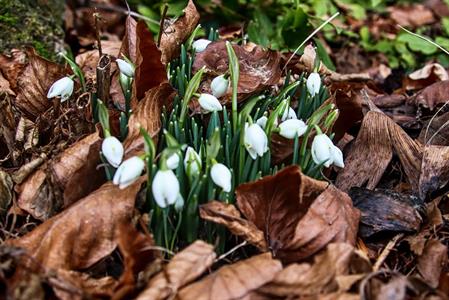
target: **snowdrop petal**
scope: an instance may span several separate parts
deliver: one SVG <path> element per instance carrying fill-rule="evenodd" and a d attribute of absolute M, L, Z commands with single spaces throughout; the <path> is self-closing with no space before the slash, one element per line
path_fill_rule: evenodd
<path fill-rule="evenodd" d="M 312 154 L 312 158 L 316 164 L 320 164 L 324 163 L 324 167 L 329 167 L 333 162 L 332 148 L 333 146 L 332 142 L 327 135 L 323 134 L 317 134 L 312 142 L 312 146 L 311 150 Z"/>
<path fill-rule="evenodd" d="M 321 85 L 321 79 L 319 74 L 315 72 L 314 72 L 310 74 L 306 82 L 306 84 L 308 91 L 311 96 L 314 96 L 319 93 Z"/>
<path fill-rule="evenodd" d="M 115 176 L 114 174 L 113 182 L 115 185 L 119 185 L 119 189 L 123 189 L 132 184 L 136 180 L 138 179 L 142 172 L 144 168 L 145 164 L 143 160 L 138 156 L 134 156 L 124 161 L 119 167 L 116 171 Z"/>
<path fill-rule="evenodd" d="M 179 164 L 180 158 L 178 154 L 174 153 L 175 154 L 170 155 L 166 161 L 167 167 L 172 170 L 178 168 Z"/>
<path fill-rule="evenodd" d="M 209 94 L 201 94 L 198 100 L 201 107 L 203 109 L 208 112 L 219 111 L 223 110 L 222 109 L 222 106 L 218 99 L 214 96 Z"/>
<path fill-rule="evenodd" d="M 128 77 L 134 77 L 134 71 L 135 73 L 134 66 L 124 60 L 120 59 L 116 59 L 120 72 Z"/>
<path fill-rule="evenodd" d="M 215 184 L 220 187 L 226 192 L 230 192 L 232 184 L 231 179 L 232 181 L 232 176 L 230 171 L 225 165 L 220 163 L 217 163 L 212 166 L 210 173 L 212 179 Z"/>
<path fill-rule="evenodd" d="M 56 97 L 61 97 L 61 101 L 65 101 L 66 100 L 72 95 L 74 87 L 74 81 L 69 77 L 64 77 L 53 83 L 53 84 L 50 88 L 47 94 L 47 98 L 50 99 Z"/>
<path fill-rule="evenodd" d="M 306 131 L 307 130 L 307 126 L 302 120 L 298 119 L 290 119 L 283 122 L 279 125 L 279 130 L 280 128 L 279 134 L 284 137 L 290 139 L 294 139 L 296 135 L 299 137 L 303 135 Z"/>
<path fill-rule="evenodd" d="M 219 98 L 225 95 L 228 89 L 229 84 L 229 80 L 224 77 L 224 75 L 221 75 L 214 78 L 211 83 L 211 89 L 213 96 Z"/>
<path fill-rule="evenodd" d="M 263 129 L 256 123 L 251 125 L 246 124 L 244 136 L 244 144 L 251 157 L 255 160 L 259 155 L 261 158 L 268 149 L 268 139 Z"/>
<path fill-rule="evenodd" d="M 116 168 L 119 166 L 122 161 L 124 150 L 122 143 L 115 137 L 114 136 L 110 136 L 106 138 L 105 138 L 102 143 L 102 152 L 109 164 Z"/>
<path fill-rule="evenodd" d="M 172 170 L 159 170 L 154 177 L 152 183 L 152 191 L 154 199 L 160 208 L 164 208 L 175 203 L 179 194 L 180 187 L 179 182 L 176 176 Z"/>
<path fill-rule="evenodd" d="M 343 154 L 342 152 L 338 147 L 333 145 L 332 150 L 333 164 L 338 167 L 343 168 L 344 168 L 344 163 Z"/>
<path fill-rule="evenodd" d="M 285 110 L 282 116 L 281 121 L 284 121 L 290 119 L 297 119 L 297 116 L 294 110 L 290 107 L 287 107 L 289 108 Z"/>
<path fill-rule="evenodd" d="M 192 46 L 196 53 L 199 53 L 204 51 L 211 42 L 210 40 L 204 39 L 198 39 L 192 43 Z"/>
<path fill-rule="evenodd" d="M 184 169 L 188 176 L 195 176 L 199 174 L 202 167 L 202 164 L 201 159 L 199 155 L 192 147 L 188 147 L 186 151 L 186 152 L 184 160 Z"/>

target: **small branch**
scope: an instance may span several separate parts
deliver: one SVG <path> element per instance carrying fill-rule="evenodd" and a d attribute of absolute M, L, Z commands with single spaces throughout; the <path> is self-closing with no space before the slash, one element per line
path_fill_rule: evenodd
<path fill-rule="evenodd" d="M 97 84 L 97 90 L 98 98 L 102 101 L 107 105 L 107 104 L 109 100 L 109 94 L 111 78 L 110 72 L 111 66 L 111 60 L 109 56 L 110 55 L 104 55 L 100 57 L 96 70 Z"/>
<path fill-rule="evenodd" d="M 163 32 L 164 34 L 164 23 L 168 9 L 168 5 L 166 3 L 164 7 L 164 8 L 160 22 L 160 25 L 158 38 L 157 45 L 158 49 L 160 46 L 161 39 Z"/>
<path fill-rule="evenodd" d="M 95 7 L 99 8 L 98 9 L 116 12 L 132 16 L 137 18 L 142 19 L 151 23 L 159 25 L 159 22 L 155 20 L 132 11 L 129 11 L 118 6 L 112 5 L 108 5 L 97 3 L 95 3 Z"/>
<path fill-rule="evenodd" d="M 239 244 L 227 252 L 218 257 L 214 262 L 215 263 L 219 262 L 218 261 L 222 260 L 240 248 L 247 245 L 247 241 L 243 241 L 243 242 Z"/>

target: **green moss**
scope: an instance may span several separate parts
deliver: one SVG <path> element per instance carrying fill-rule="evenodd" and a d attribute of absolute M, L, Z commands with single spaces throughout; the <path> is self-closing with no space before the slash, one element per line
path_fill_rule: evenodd
<path fill-rule="evenodd" d="M 62 24 L 62 20 L 64 5 L 64 1 L 56 0 L 0 0 L 0 52 L 7 52 L 14 48 L 22 48 L 28 46 L 34 47 L 40 55 L 50 59 L 54 59 L 57 49 L 61 48 L 63 36 Z"/>

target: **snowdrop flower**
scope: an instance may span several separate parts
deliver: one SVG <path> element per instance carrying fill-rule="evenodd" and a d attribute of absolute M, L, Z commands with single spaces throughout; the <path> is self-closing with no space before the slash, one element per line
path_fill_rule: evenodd
<path fill-rule="evenodd" d="M 49 99 L 60 96 L 61 98 L 61 102 L 65 101 L 66 100 L 72 95 L 74 87 L 74 81 L 69 77 L 64 77 L 53 83 L 48 92 L 47 97 Z"/>
<path fill-rule="evenodd" d="M 120 165 L 115 174 L 113 180 L 113 184 L 118 185 L 120 189 L 124 189 L 133 183 L 141 174 L 144 168 L 145 164 L 142 158 L 138 157 L 137 155 L 126 160 Z"/>
<path fill-rule="evenodd" d="M 134 66 L 126 61 L 121 59 L 116 59 L 120 72 L 130 78 L 134 77 Z"/>
<path fill-rule="evenodd" d="M 264 153 L 268 151 L 268 139 L 264 131 L 261 126 L 256 123 L 248 126 L 248 123 L 245 124 L 244 141 L 244 145 L 247 150 L 252 158 L 256 160 L 257 156 L 263 157 Z"/>
<path fill-rule="evenodd" d="M 256 124 L 258 124 L 261 128 L 265 129 L 267 121 L 268 121 L 268 118 L 265 116 L 264 116 L 260 117 L 260 118 L 256 120 Z"/>
<path fill-rule="evenodd" d="M 328 136 L 324 134 L 319 134 L 315 136 L 315 137 L 312 143 L 312 158 L 316 164 L 323 164 L 326 168 L 333 164 L 339 167 L 344 168 L 343 155 L 340 149 L 334 145 Z"/>
<path fill-rule="evenodd" d="M 210 173 L 212 179 L 215 184 L 220 187 L 226 192 L 230 192 L 232 183 L 231 182 L 232 176 L 230 170 L 223 164 L 219 163 L 215 163 L 212 167 Z"/>
<path fill-rule="evenodd" d="M 225 95 L 227 91 L 229 83 L 229 80 L 224 77 L 224 75 L 221 75 L 214 78 L 211 83 L 211 88 L 213 96 L 219 98 Z"/>
<path fill-rule="evenodd" d="M 186 151 L 184 162 L 184 167 L 186 172 L 188 176 L 197 176 L 200 172 L 202 165 L 201 159 L 199 155 L 192 147 L 188 147 Z"/>
<path fill-rule="evenodd" d="M 279 125 L 279 130 L 280 128 L 279 134 L 284 137 L 290 139 L 294 139 L 296 135 L 299 137 L 303 135 L 305 133 L 307 129 L 307 125 L 301 120 L 297 119 L 290 119 L 283 122 Z"/>
<path fill-rule="evenodd" d="M 178 179 L 175 175 L 172 170 L 159 170 L 154 177 L 152 183 L 152 192 L 155 200 L 158 205 L 162 208 L 164 208 L 175 203 L 178 197 L 180 188 Z"/>
<path fill-rule="evenodd" d="M 199 39 L 194 42 L 193 42 L 192 46 L 196 53 L 200 53 L 200 52 L 204 51 L 211 42 L 210 40 L 204 39 Z"/>
<path fill-rule="evenodd" d="M 109 136 L 104 139 L 102 143 L 102 149 L 101 149 L 104 156 L 111 166 L 112 165 L 115 169 L 119 166 L 122 161 L 124 150 L 122 143 L 115 137 L 113 136 Z"/>
<path fill-rule="evenodd" d="M 289 106 L 287 110 L 286 108 L 281 118 L 281 121 L 285 121 L 289 119 L 297 119 L 297 116 L 294 110 L 290 107 Z"/>
<path fill-rule="evenodd" d="M 184 205 L 184 199 L 180 193 L 179 193 L 175 201 L 174 206 L 175 210 L 178 212 L 179 212 L 183 209 Z"/>
<path fill-rule="evenodd" d="M 207 112 L 220 111 L 222 110 L 222 106 L 218 99 L 214 96 L 209 94 L 201 94 L 198 100 L 201 107 L 202 108 Z"/>
<path fill-rule="evenodd" d="M 315 72 L 314 72 L 310 74 L 307 80 L 306 84 L 308 91 L 311 96 L 314 96 L 319 93 L 319 92 L 321 85 L 321 79 L 319 74 Z"/>
<path fill-rule="evenodd" d="M 177 168 L 178 168 L 180 159 L 179 155 L 175 153 L 174 153 L 168 157 L 166 161 L 166 164 L 169 169 L 173 170 Z"/>

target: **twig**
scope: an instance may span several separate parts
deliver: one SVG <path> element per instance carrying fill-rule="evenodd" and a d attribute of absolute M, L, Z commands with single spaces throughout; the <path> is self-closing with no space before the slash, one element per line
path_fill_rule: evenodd
<path fill-rule="evenodd" d="M 168 5 L 166 3 L 164 7 L 164 8 L 160 22 L 159 34 L 158 36 L 157 47 L 159 48 L 160 46 L 161 38 L 164 31 L 164 23 L 168 9 Z"/>
<path fill-rule="evenodd" d="M 440 130 L 446 126 L 446 125 L 443 124 L 436 132 L 435 131 L 433 135 L 428 141 L 427 138 L 428 132 L 431 124 L 435 118 L 440 112 L 449 102 L 449 101 L 446 101 L 443 106 L 439 108 L 437 112 L 433 115 L 428 124 L 426 128 L 425 134 L 424 137 L 425 144 L 427 145 Z"/>
<path fill-rule="evenodd" d="M 107 54 L 102 56 L 101 55 L 96 68 L 97 84 L 97 88 L 98 98 L 102 101 L 107 105 L 109 98 L 109 93 L 111 77 L 110 71 L 111 69 L 111 59 Z"/>
<path fill-rule="evenodd" d="M 219 256 L 214 262 L 215 263 L 216 263 L 221 260 L 222 260 L 240 248 L 246 245 L 247 245 L 247 241 L 243 241 L 243 242 L 237 245 L 233 248 L 227 252 Z"/>
<path fill-rule="evenodd" d="M 445 54 L 449 55 L 449 51 L 448 51 L 444 48 L 430 39 L 415 33 L 410 31 L 402 26 L 401 25 L 397 25 L 399 28 L 414 36 L 426 41 L 431 44 L 435 46 L 445 53 Z"/>
<path fill-rule="evenodd" d="M 284 71 L 288 64 L 291 60 L 297 53 L 302 46 L 303 46 L 317 33 L 325 26 L 338 16 L 340 13 L 338 12 L 336 13 L 328 19 L 316 29 L 299 45 L 294 52 L 287 61 L 284 66 L 282 70 L 282 72 Z"/>
<path fill-rule="evenodd" d="M 95 7 L 99 8 L 99 9 L 117 12 L 132 16 L 137 18 L 142 19 L 151 23 L 159 25 L 159 22 L 155 20 L 132 11 L 129 11 L 120 7 L 112 5 L 107 5 L 99 3 L 95 3 Z"/>
<path fill-rule="evenodd" d="M 100 34 L 99 26 L 98 22 L 100 18 L 101 19 L 100 15 L 97 11 L 97 7 L 94 8 L 95 11 L 93 15 L 95 20 L 94 27 L 95 25 L 95 30 L 97 42 L 98 45 L 99 57 L 102 57 L 102 50 Z"/>
<path fill-rule="evenodd" d="M 385 247 L 379 256 L 376 262 L 373 267 L 373 272 L 377 272 L 388 256 L 393 248 L 394 248 L 398 240 L 403 237 L 404 234 L 400 233 L 401 234 L 396 235 Z"/>

